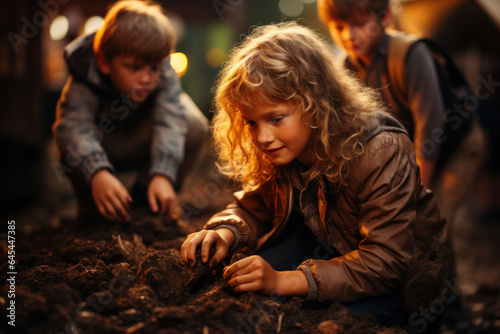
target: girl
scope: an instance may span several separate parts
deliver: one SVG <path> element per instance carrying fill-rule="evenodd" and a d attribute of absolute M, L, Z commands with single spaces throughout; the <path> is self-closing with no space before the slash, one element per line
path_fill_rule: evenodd
<path fill-rule="evenodd" d="M 403 127 L 393 118 L 383 111 L 373 91 L 364 87 L 335 63 L 328 45 L 312 31 L 295 23 L 283 23 L 257 28 L 231 53 L 218 81 L 213 131 L 222 171 L 243 184 L 243 190 L 235 194 L 235 202 L 211 218 L 203 230 L 188 236 L 181 249 L 181 258 L 190 265 L 195 265 L 196 249 L 200 244 L 202 261 L 213 266 L 234 251 L 254 253 L 224 269 L 224 277 L 235 292 L 256 291 L 266 294 L 302 296 L 323 302 L 338 302 L 346 304 L 356 313 L 373 313 L 383 325 L 410 324 L 427 328 L 438 314 L 437 306 L 447 302 L 452 278 L 449 271 L 450 253 L 446 238 L 446 225 L 431 194 L 421 184 L 412 143 Z M 212 248 L 216 251 L 208 258 Z"/>

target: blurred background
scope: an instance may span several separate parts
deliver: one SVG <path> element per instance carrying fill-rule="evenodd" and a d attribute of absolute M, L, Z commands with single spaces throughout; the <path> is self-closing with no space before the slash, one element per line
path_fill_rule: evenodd
<path fill-rule="evenodd" d="M 20 0 L 16 1 L 3 1 L 0 13 L 0 148 L 1 165 L 0 217 L 19 217 L 29 211 L 32 219 L 54 218 L 64 201 L 73 198 L 69 181 L 59 179 L 52 165 L 57 159 L 57 153 L 51 135 L 51 126 L 54 120 L 55 106 L 68 74 L 62 56 L 63 47 L 75 38 L 98 28 L 111 1 L 93 0 Z M 471 202 L 478 219 L 500 221 L 500 161 L 497 153 L 500 146 L 499 131 L 495 128 L 500 122 L 500 0 L 408 0 L 394 3 L 395 19 L 394 26 L 399 29 L 437 39 L 450 53 L 464 73 L 474 92 L 480 92 L 480 101 L 485 107 L 479 117 L 487 133 L 490 146 L 489 155 L 475 189 L 471 189 Z M 213 84 L 227 52 L 252 26 L 293 19 L 329 35 L 316 16 L 316 0 L 160 0 L 172 22 L 178 35 L 178 44 L 171 62 L 181 78 L 183 87 L 209 119 L 213 92 Z"/>

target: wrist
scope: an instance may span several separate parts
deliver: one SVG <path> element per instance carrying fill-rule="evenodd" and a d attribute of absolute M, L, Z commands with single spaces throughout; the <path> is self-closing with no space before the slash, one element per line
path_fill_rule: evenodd
<path fill-rule="evenodd" d="M 171 183 L 170 179 L 166 176 L 162 174 L 155 174 L 150 177 L 150 180 L 157 179 L 162 179 L 166 180 Z"/>
<path fill-rule="evenodd" d="M 111 174 L 108 169 L 104 168 L 103 168 L 94 172 L 94 173 L 91 177 L 90 181 L 91 183 L 95 180 L 108 174 Z"/>
<path fill-rule="evenodd" d="M 306 277 L 304 273 L 300 270 L 296 270 L 292 271 L 277 272 L 278 278 L 278 287 L 277 292 L 279 295 L 290 296 L 296 296 L 300 297 L 308 295 L 309 285 Z"/>
<path fill-rule="evenodd" d="M 92 174 L 92 178 L 93 178 L 98 175 L 106 174 L 110 174 L 109 170 L 105 168 L 101 168 L 94 172 L 93 176 Z"/>
<path fill-rule="evenodd" d="M 229 249 L 233 244 L 235 239 L 235 235 L 234 234 L 230 229 L 224 228 L 219 228 L 221 229 L 217 229 L 216 231 L 220 236 L 223 240 L 225 240 Z"/>

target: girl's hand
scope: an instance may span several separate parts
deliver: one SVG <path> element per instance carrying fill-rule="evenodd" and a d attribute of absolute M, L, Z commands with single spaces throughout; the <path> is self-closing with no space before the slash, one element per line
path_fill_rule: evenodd
<path fill-rule="evenodd" d="M 233 288 L 234 292 L 243 292 L 254 291 L 269 295 L 274 294 L 292 296 L 306 296 L 308 292 L 309 286 L 306 278 L 303 272 L 299 270 L 278 272 L 273 269 L 269 263 L 265 261 L 262 257 L 255 255 L 243 259 L 224 269 L 223 277 L 228 280 L 228 286 Z"/>
<path fill-rule="evenodd" d="M 181 248 L 181 257 L 184 262 L 193 268 L 196 263 L 196 248 L 202 243 L 201 252 L 202 263 L 207 263 L 210 256 L 210 252 L 213 247 L 215 248 L 215 252 L 213 256 L 210 260 L 210 267 L 212 268 L 223 259 L 227 256 L 229 248 L 230 248 L 234 241 L 234 235 L 232 231 L 226 228 L 222 228 L 217 230 L 202 230 L 196 233 L 189 234 L 186 239 Z"/>
<path fill-rule="evenodd" d="M 171 218 L 176 219 L 180 217 L 181 213 L 180 207 L 179 207 L 176 194 L 174 189 L 169 179 L 162 175 L 154 175 L 151 180 L 149 184 L 147 194 L 150 207 L 151 211 L 157 214 L 158 210 L 161 214 L 168 214 Z"/>
<path fill-rule="evenodd" d="M 228 280 L 228 286 L 232 288 L 236 292 L 240 292 L 255 291 L 266 294 L 276 293 L 278 290 L 278 272 L 273 269 L 269 263 L 265 261 L 262 257 L 255 255 L 241 260 L 224 269 L 223 278 Z"/>
<path fill-rule="evenodd" d="M 96 172 L 91 179 L 91 184 L 92 194 L 97 207 L 102 216 L 108 219 L 122 222 L 130 220 L 129 211 L 130 213 L 130 205 L 132 199 L 124 185 L 112 174 L 107 169 L 103 169 Z"/>

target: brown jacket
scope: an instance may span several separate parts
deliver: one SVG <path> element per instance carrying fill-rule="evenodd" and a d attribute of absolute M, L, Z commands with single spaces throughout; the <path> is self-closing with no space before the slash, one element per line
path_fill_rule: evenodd
<path fill-rule="evenodd" d="M 357 160 L 349 174 L 350 184 L 337 191 L 322 175 L 312 175 L 300 191 L 300 206 L 307 224 L 315 234 L 335 247 L 343 256 L 327 260 L 316 259 L 306 260 L 301 266 L 309 268 L 317 288 L 317 297 L 320 301 L 339 302 L 349 302 L 401 289 L 408 309 L 419 319 L 423 310 L 427 313 L 440 306 L 449 293 L 452 284 L 451 263 L 451 253 L 447 239 L 446 222 L 440 213 L 432 193 L 423 187 L 421 183 L 412 143 L 401 125 L 386 113 L 380 113 L 379 123 L 374 126 L 364 152 Z M 280 173 L 253 192 L 239 192 L 235 194 L 235 202 L 213 217 L 206 225 L 206 230 L 229 226 L 236 234 L 235 247 L 241 250 L 255 250 L 276 237 L 286 224 L 293 205 L 293 188 L 300 188 L 300 179 L 293 163 L 281 169 Z"/>

